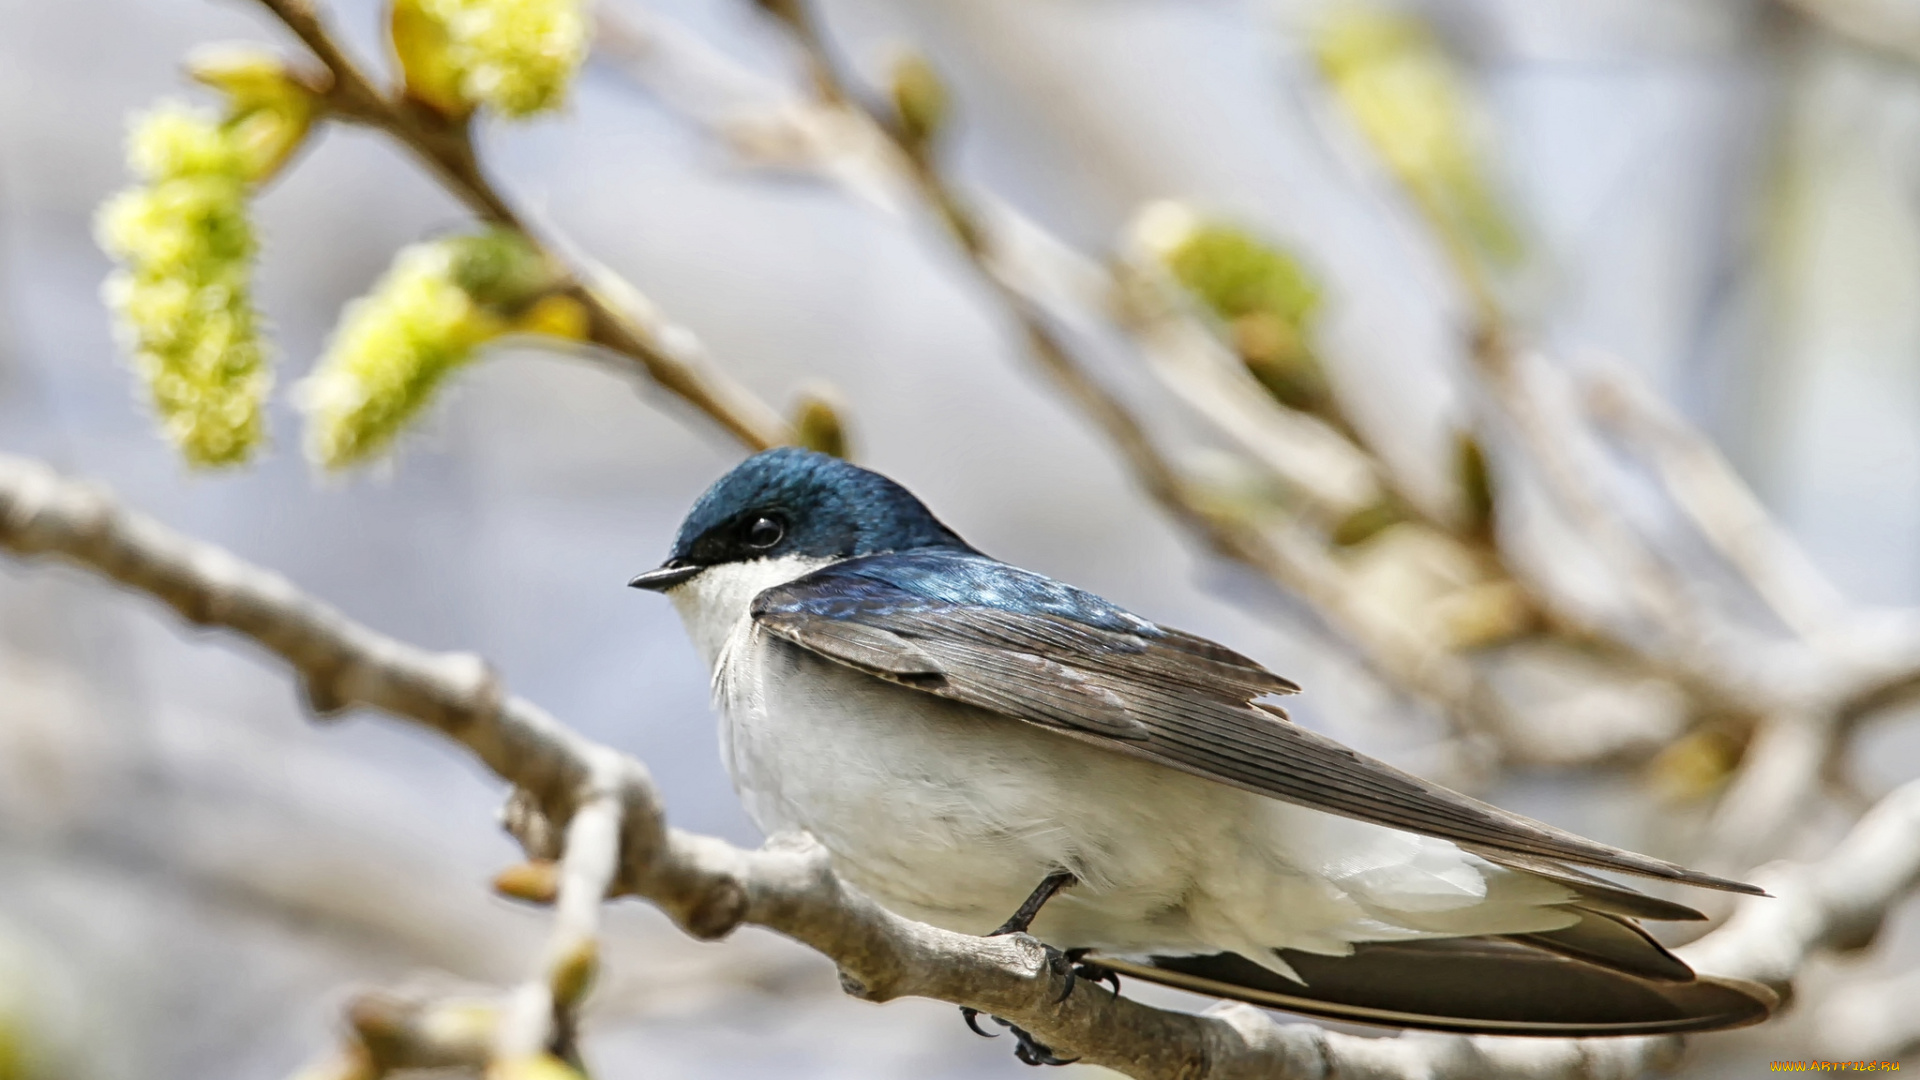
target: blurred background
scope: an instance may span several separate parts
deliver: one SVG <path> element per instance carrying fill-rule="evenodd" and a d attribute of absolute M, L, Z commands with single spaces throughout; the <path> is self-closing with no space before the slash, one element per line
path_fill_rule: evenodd
<path fill-rule="evenodd" d="M 801 64 L 780 28 L 743 0 L 600 0 L 627 28 L 626 50 L 589 65 L 562 114 L 483 130 L 484 160 L 510 198 L 696 332 L 718 364 L 782 409 L 810 384 L 836 388 L 858 460 L 901 480 L 976 546 L 1247 652 L 1309 687 L 1294 716 L 1369 751 L 1604 840 L 1690 859 L 1751 733 L 1736 724 L 1673 755 L 1699 710 L 1652 676 L 1582 681 L 1572 665 L 1473 657 L 1507 680 L 1516 710 L 1551 697 L 1576 751 L 1461 753 L 1442 710 L 1373 677 L 1297 600 L 1206 552 L 1145 496 L 1106 441 L 1029 361 L 1015 324 L 925 215 L 880 213 L 836 184 L 746 156 L 713 131 L 715 93 L 799 92 Z M 1512 330 L 1565 366 L 1598 356 L 1633 373 L 1713 440 L 1849 602 L 1874 610 L 1920 604 L 1920 50 L 1920 9 L 1894 0 L 1825 4 L 1719 0 L 1435 0 L 1399 9 L 1430 29 L 1477 118 L 1475 156 L 1518 253 L 1496 276 Z M 484 654 L 520 693 L 651 766 L 679 827 L 757 843 L 720 766 L 703 670 L 666 603 L 622 584 L 660 559 L 684 510 L 743 451 L 692 409 L 580 355 L 507 346 L 466 370 L 390 464 L 347 476 L 317 476 L 299 453 L 299 418 L 277 393 L 272 450 L 243 472 L 195 474 L 160 440 L 98 296 L 110 264 L 91 238 L 94 208 L 123 185 L 125 116 L 165 95 L 191 95 L 179 59 L 208 40 L 285 40 L 258 8 L 238 1 L 0 0 L 0 448 L 108 484 L 133 507 L 280 572 L 363 622 L 417 644 Z M 545 917 L 490 895 L 485 882 L 518 852 L 492 825 L 500 785 L 435 738 L 371 716 L 312 724 L 277 664 L 72 572 L 0 561 L 0 1077 L 282 1077 L 337 1041 L 341 1002 L 370 984 L 511 981 L 540 946 Z M 1473 415 L 1471 307 L 1439 246 L 1342 113 L 1315 45 L 1331 9 L 1308 0 L 830 0 L 819 9 L 850 69 L 873 78 L 903 41 L 926 52 L 955 102 L 948 173 L 1088 260 L 1127 248 L 1142 206 L 1171 199 L 1285 247 L 1318 283 L 1312 347 L 1351 424 L 1417 499 L 1449 506 L 1454 432 Z M 1015 1074 L 1008 1043 L 975 1039 L 948 1005 L 845 1000 L 827 961 L 761 931 L 698 945 L 633 901 L 613 906 L 606 973 L 588 1014 L 587 1055 L 609 1077 L 971 1077 Z M 333 127 L 259 198 L 259 291 L 287 386 L 320 354 L 342 304 L 367 290 L 399 247 L 465 222 L 461 208 L 381 137 Z M 1688 1075 L 1745 1076 L 1769 1058 L 1895 1056 L 1920 1027 L 1920 993 L 1892 994 L 1920 954 L 1920 926 L 1906 909 L 1869 952 L 1810 971 L 1799 1010 L 1761 1030 L 1695 1040 Z M 1835 769 L 1741 865 L 1820 852 L 1867 800 L 1920 773 L 1920 738 L 1897 710 L 1853 730 Z M 1174 431 L 1196 428 L 1100 311 L 1081 310 L 1065 331 L 1094 367 Z M 1400 561 L 1340 551 L 1371 603 L 1411 605 Z M 1822 1032 L 1819 1004 L 1865 988 L 1889 1006 L 1879 1029 Z M 371 64 L 384 59 L 378 4 L 338 0 L 333 23 Z M 1222 489 L 1239 475 L 1201 433 L 1181 460 Z M 1645 530 L 1664 545 L 1675 529 L 1650 497 Z M 1672 541 L 1681 578 L 1701 544 Z"/>

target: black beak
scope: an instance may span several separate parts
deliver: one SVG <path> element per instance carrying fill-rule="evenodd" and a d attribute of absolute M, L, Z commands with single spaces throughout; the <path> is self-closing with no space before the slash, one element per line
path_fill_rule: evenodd
<path fill-rule="evenodd" d="M 700 573 L 703 567 L 695 565 L 678 564 L 673 560 L 660 567 L 641 574 L 631 579 L 628 583 L 630 587 L 659 592 L 663 592 L 688 580 Z"/>

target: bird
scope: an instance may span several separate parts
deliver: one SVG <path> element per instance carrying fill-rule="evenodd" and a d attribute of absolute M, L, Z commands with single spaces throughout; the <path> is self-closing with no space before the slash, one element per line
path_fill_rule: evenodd
<path fill-rule="evenodd" d="M 1603 871 L 1749 895 L 1762 889 L 1600 843 L 1497 808 L 1365 756 L 1292 720 L 1276 699 L 1300 692 L 1297 684 L 1219 643 L 1141 618 L 1102 597 L 980 553 L 894 480 L 835 457 L 787 446 L 751 455 L 712 485 L 688 511 L 664 563 L 629 583 L 668 596 L 709 669 L 725 766 L 750 818 L 767 834 L 803 830 L 825 847 L 836 873 L 897 914 L 964 934 L 1026 933 L 1116 991 L 1120 975 L 1306 1015 L 1367 1024 L 1468 1033 L 1579 1037 L 1707 1031 L 1761 1022 L 1778 1004 L 1759 984 L 1698 974 L 1648 934 L 1641 921 L 1703 920 L 1701 912 L 1599 875 Z M 1028 1064 L 1065 1063 L 1031 1034 L 1013 1028 Z"/>

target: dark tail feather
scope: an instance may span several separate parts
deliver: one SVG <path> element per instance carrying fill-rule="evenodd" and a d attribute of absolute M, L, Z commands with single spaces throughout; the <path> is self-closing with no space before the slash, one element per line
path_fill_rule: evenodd
<path fill-rule="evenodd" d="M 1530 945 L 1576 960 L 1598 965 L 1625 974 L 1662 982 L 1685 982 L 1695 979 L 1694 972 L 1635 923 L 1603 912 L 1575 909 L 1581 916 L 1580 921 L 1572 926 L 1558 930 L 1509 935 L 1508 939 Z"/>
<path fill-rule="evenodd" d="M 1231 953 L 1184 957 L 1089 957 L 1103 966 L 1144 980 L 1287 1011 L 1353 1022 L 1466 1033 L 1572 1037 L 1679 1033 L 1739 1027 L 1763 1021 L 1777 1005 L 1776 995 L 1760 985 L 1710 977 L 1679 981 L 1644 978 L 1513 939 L 1456 938 L 1359 945 L 1351 956 L 1337 958 L 1279 949 L 1279 955 L 1303 977 L 1305 986 Z"/>

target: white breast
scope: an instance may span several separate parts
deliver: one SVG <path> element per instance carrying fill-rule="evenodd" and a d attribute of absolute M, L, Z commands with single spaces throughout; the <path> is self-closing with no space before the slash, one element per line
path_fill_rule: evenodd
<path fill-rule="evenodd" d="M 1065 868 L 1083 881 L 1048 905 L 1033 932 L 1060 948 L 1091 946 L 1123 951 L 1239 951 L 1257 958 L 1275 946 L 1340 954 L 1354 941 L 1545 929 L 1571 924 L 1570 916 L 1546 906 L 1568 898 L 1559 886 L 1497 868 L 1448 844 L 1281 803 L 1105 750 L 1029 724 L 901 687 L 822 659 L 758 629 L 747 613 L 753 596 L 819 566 L 786 558 L 711 568 L 670 593 L 713 672 L 726 764 L 750 815 L 766 832 L 804 828 L 830 850 L 842 875 L 900 913 L 955 930 L 983 933 L 1003 921 L 1047 874 Z"/>

